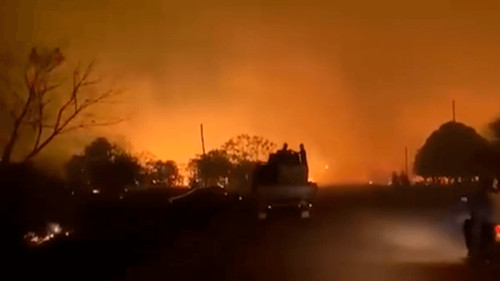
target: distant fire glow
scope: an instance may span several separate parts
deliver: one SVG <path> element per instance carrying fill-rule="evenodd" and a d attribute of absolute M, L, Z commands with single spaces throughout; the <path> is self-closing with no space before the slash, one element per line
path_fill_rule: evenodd
<path fill-rule="evenodd" d="M 115 116 L 126 121 L 115 125 L 69 133 L 56 145 L 48 145 L 46 153 L 60 169 L 75 151 L 81 151 L 95 134 L 126 143 L 135 152 L 149 152 L 159 158 L 185 164 L 201 151 L 198 126 L 204 122 L 206 151 L 218 148 L 233 136 L 244 133 L 266 137 L 279 145 L 286 141 L 295 150 L 301 142 L 305 144 L 311 171 L 318 183 L 386 181 L 391 172 L 403 169 L 402 148 L 408 147 L 410 161 L 432 131 L 451 119 L 450 101 L 456 100 L 457 119 L 485 133 L 488 123 L 499 115 L 498 96 L 500 89 L 495 69 L 500 61 L 498 26 L 500 19 L 495 10 L 480 4 L 470 10 L 464 6 L 478 1 L 459 1 L 457 8 L 426 1 L 412 8 L 404 1 L 385 1 L 361 5 L 353 1 L 309 1 L 305 4 L 269 4 L 265 1 L 210 1 L 209 8 L 200 2 L 152 0 L 135 2 L 139 8 L 130 8 L 131 1 L 78 1 L 55 5 L 55 1 L 2 1 L 2 25 L 12 27 L 4 31 L 2 47 L 20 58 L 29 54 L 30 42 L 43 42 L 49 47 L 59 47 L 67 57 L 66 69 L 94 57 L 99 61 L 96 71 L 127 94 L 118 103 L 96 108 L 92 115 L 113 120 Z M 9 120 L 9 110 L 0 110 L 1 120 Z M 128 44 L 130 38 L 141 38 L 140 43 Z M 100 24 L 85 24 L 90 18 Z M 335 165 L 324 166 L 335 158 Z"/>

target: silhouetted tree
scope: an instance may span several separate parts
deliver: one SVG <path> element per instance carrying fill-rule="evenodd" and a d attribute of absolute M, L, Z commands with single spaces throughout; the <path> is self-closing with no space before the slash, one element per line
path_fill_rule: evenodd
<path fill-rule="evenodd" d="M 20 140 L 22 129 L 26 126 L 32 129 L 31 133 L 22 135 L 33 137 L 33 144 L 29 153 L 24 157 L 24 161 L 28 161 L 45 148 L 53 139 L 62 134 L 82 128 L 110 125 L 120 121 L 99 122 L 92 119 L 88 121 L 88 110 L 95 105 L 108 101 L 119 93 L 113 90 L 97 91 L 96 87 L 99 81 L 91 78 L 94 67 L 92 63 L 83 69 L 77 67 L 74 71 L 72 77 L 72 84 L 61 104 L 56 104 L 55 101 L 60 100 L 56 90 L 62 90 L 61 83 L 55 80 L 55 70 L 66 60 L 59 49 L 50 50 L 33 48 L 27 62 L 24 72 L 24 93 L 19 93 L 14 89 L 7 90 L 13 95 L 7 97 L 1 102 L 3 109 L 9 113 L 12 119 L 11 129 L 2 153 L 2 163 L 10 163 L 12 154 L 16 145 Z"/>
<path fill-rule="evenodd" d="M 146 176 L 148 183 L 157 184 L 169 187 L 173 187 L 179 184 L 181 180 L 181 177 L 179 173 L 179 169 L 177 165 L 174 161 L 168 160 L 170 161 L 164 161 L 159 160 L 155 161 L 149 162 L 146 165 Z"/>
<path fill-rule="evenodd" d="M 245 161 L 250 162 L 267 161 L 269 154 L 276 150 L 276 144 L 262 137 L 258 136 L 251 136 L 247 134 L 241 134 L 231 139 L 222 145 L 221 149 L 227 152 L 230 158 L 233 163 L 241 163 Z"/>
<path fill-rule="evenodd" d="M 233 165 L 229 179 L 229 185 L 231 190 L 244 193 L 250 190 L 252 182 L 252 176 L 255 169 L 258 163 L 253 161 L 243 160 Z"/>
<path fill-rule="evenodd" d="M 490 130 L 492 134 L 493 139 L 491 141 L 491 153 L 490 164 L 491 168 L 497 176 L 500 176 L 500 118 L 498 118 L 489 125 Z"/>
<path fill-rule="evenodd" d="M 124 188 L 128 185 L 135 185 L 140 176 L 141 168 L 136 158 L 123 150 L 116 145 L 112 144 L 105 138 L 98 138 L 85 148 L 83 155 L 76 155 L 66 164 L 66 174 L 68 178 L 68 182 L 76 188 L 82 188 L 87 192 L 95 188 L 105 195 L 116 196 L 124 192 Z"/>
<path fill-rule="evenodd" d="M 228 180 L 227 183 L 235 189 L 244 189 L 244 187 L 250 187 L 251 183 L 251 176 L 257 163 L 263 161 L 267 161 L 269 154 L 273 152 L 276 148 L 276 144 L 260 136 L 251 136 L 246 134 L 242 134 L 232 138 L 221 146 L 221 149 L 213 150 L 190 161 L 188 167 L 192 186 L 196 181 L 202 185 L 212 185 L 216 184 L 222 179 Z"/>
<path fill-rule="evenodd" d="M 480 174 L 484 168 L 482 159 L 488 150 L 488 142 L 482 137 L 472 128 L 457 122 L 449 122 L 444 124 L 437 130 L 432 133 L 426 141 L 424 145 L 418 152 L 416 156 L 414 169 L 417 175 L 427 178 L 435 178 L 443 177 L 456 178 L 460 177 L 469 179 Z"/>
<path fill-rule="evenodd" d="M 269 140 L 259 136 L 251 136 L 247 134 L 242 134 L 232 138 L 222 145 L 221 149 L 227 152 L 229 158 L 233 165 L 229 181 L 230 188 L 239 192 L 245 192 L 249 190 L 251 185 L 253 171 L 258 163 L 267 161 L 270 154 L 276 150 L 277 145 Z"/>
<path fill-rule="evenodd" d="M 234 165 L 229 161 L 229 156 L 226 151 L 222 150 L 210 150 L 207 154 L 198 156 L 194 159 L 191 159 L 188 165 L 188 169 L 190 170 L 192 179 L 196 181 L 201 182 L 202 185 L 207 186 L 214 185 L 218 183 L 220 179 L 228 178 Z"/>
<path fill-rule="evenodd" d="M 489 125 L 491 132 L 493 133 L 494 141 L 495 142 L 498 144 L 500 144 L 500 118 L 498 118 Z"/>
<path fill-rule="evenodd" d="M 74 155 L 66 164 L 65 169 L 67 181 L 73 190 L 86 191 L 90 188 L 90 176 L 89 171 L 87 165 L 88 159 L 83 155 Z"/>

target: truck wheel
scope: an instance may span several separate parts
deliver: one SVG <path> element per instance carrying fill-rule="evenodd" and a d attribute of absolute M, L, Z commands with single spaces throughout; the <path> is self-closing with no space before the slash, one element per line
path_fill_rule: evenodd
<path fill-rule="evenodd" d="M 300 215 L 301 219 L 309 219 L 310 217 L 310 210 L 301 210 Z"/>
<path fill-rule="evenodd" d="M 259 213 L 258 211 L 258 219 L 261 220 L 266 220 L 267 218 L 267 214 L 264 210 L 264 212 L 260 211 Z"/>

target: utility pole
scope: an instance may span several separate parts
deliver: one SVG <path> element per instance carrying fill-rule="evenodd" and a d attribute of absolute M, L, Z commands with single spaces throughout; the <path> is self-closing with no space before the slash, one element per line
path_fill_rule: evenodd
<path fill-rule="evenodd" d="M 405 173 L 408 177 L 408 147 L 405 147 Z"/>
<path fill-rule="evenodd" d="M 205 150 L 204 135 L 203 124 L 200 124 L 200 130 L 201 138 L 202 152 L 204 156 L 205 154 Z"/>
<path fill-rule="evenodd" d="M 200 124 L 200 133 L 201 139 L 202 151 L 202 155 L 205 156 L 205 150 L 204 135 L 203 124 Z M 207 180 L 204 178 L 200 178 L 200 174 L 199 173 L 200 167 L 198 167 L 198 176 L 197 176 L 200 181 L 201 181 L 201 185 L 197 186 L 200 187 L 206 187 L 207 185 Z"/>
<path fill-rule="evenodd" d="M 453 122 L 456 122 L 456 117 L 455 104 L 455 100 L 453 100 L 452 103 L 452 118 Z"/>

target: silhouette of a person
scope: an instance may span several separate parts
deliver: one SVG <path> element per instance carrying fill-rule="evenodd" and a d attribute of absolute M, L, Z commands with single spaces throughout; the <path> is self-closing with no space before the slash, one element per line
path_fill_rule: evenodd
<path fill-rule="evenodd" d="M 308 174 L 309 170 L 308 166 L 306 150 L 305 149 L 304 144 L 300 144 L 300 149 L 299 153 L 300 159 L 301 164 L 305 167 L 305 173 L 306 181 L 308 181 Z"/>
<path fill-rule="evenodd" d="M 280 150 L 277 151 L 277 155 L 279 159 L 279 161 L 286 161 L 287 155 L 289 152 L 288 148 L 288 144 L 285 142 Z"/>
<path fill-rule="evenodd" d="M 288 144 L 285 142 L 283 145 L 282 149 L 279 151 L 283 153 L 287 152 L 288 148 Z"/>

